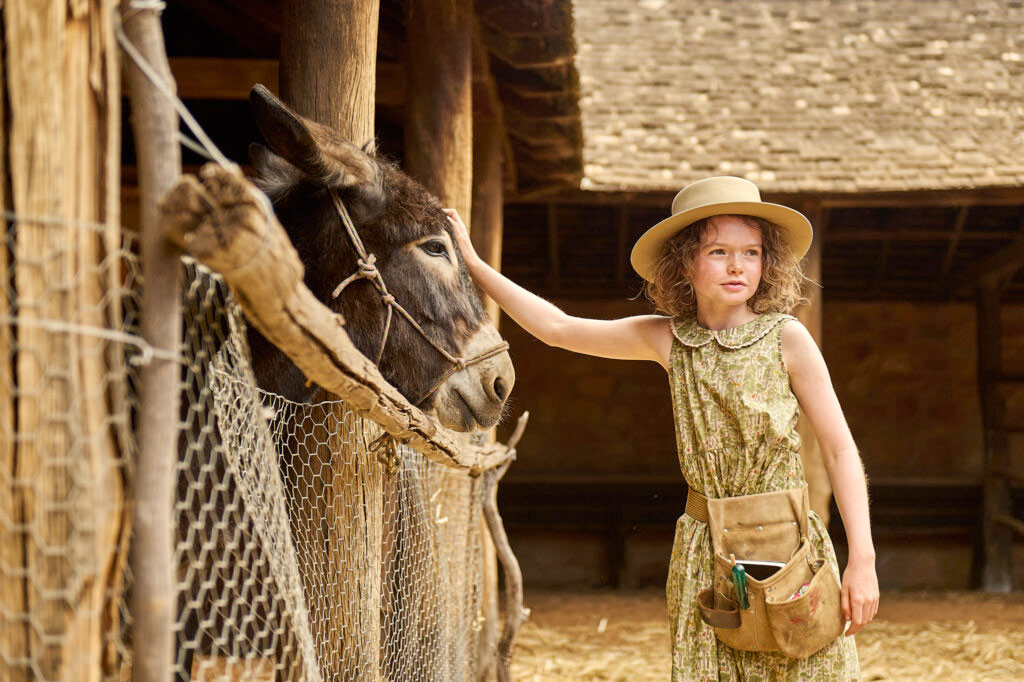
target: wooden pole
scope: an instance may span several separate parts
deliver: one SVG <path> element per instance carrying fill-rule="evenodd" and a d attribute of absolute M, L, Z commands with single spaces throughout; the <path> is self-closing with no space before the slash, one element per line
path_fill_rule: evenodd
<path fill-rule="evenodd" d="M 376 56 L 379 8 L 379 0 L 285 0 L 282 13 L 281 56 L 279 67 L 281 98 L 298 113 L 332 128 L 359 146 L 373 139 L 376 83 Z"/>
<path fill-rule="evenodd" d="M 1001 517 L 1012 516 L 1008 479 L 999 472 L 1010 470 L 1010 452 L 1007 432 L 1000 430 L 1004 417 L 1004 405 L 996 384 L 1002 368 L 1001 325 L 999 295 L 1000 283 L 995 276 L 979 281 L 976 295 L 977 343 L 977 367 L 984 436 L 984 457 L 982 525 L 983 541 L 982 586 L 987 592 L 1008 592 L 1013 588 L 1012 572 L 1013 531 L 1006 525 L 998 522 Z"/>
<path fill-rule="evenodd" d="M 173 655 L 172 625 L 175 621 L 175 576 L 173 556 L 173 517 L 174 471 L 177 458 L 178 388 L 180 365 L 156 357 L 140 373 L 138 433 L 138 451 L 134 482 L 133 520 L 135 535 L 132 552 L 134 581 L 132 597 L 135 682 L 164 682 L 170 678 Z M 144 341 L 168 354 L 176 354 L 182 337 L 181 318 L 180 251 L 160 232 L 158 202 L 181 174 L 180 149 L 177 140 L 178 118 L 166 94 L 158 89 L 132 59 L 125 59 L 127 79 L 131 97 L 131 116 L 139 171 L 142 269 L 144 279 L 141 328 Z M 166 56 L 158 11 L 134 9 L 130 0 L 120 0 L 125 32 L 130 42 L 166 84 L 174 85 Z"/>
<path fill-rule="evenodd" d="M 112 617 L 123 559 L 121 540 L 126 534 L 122 460 L 116 429 L 128 419 L 118 395 L 125 389 L 117 354 L 99 335 L 77 330 L 108 329 L 112 321 L 120 323 L 120 304 L 111 286 L 119 249 L 120 83 L 111 23 L 113 3 L 105 0 L 91 4 L 14 0 L 3 4 L 4 50 L 3 91 L 4 113 L 0 191 L 4 207 L 17 215 L 0 246 L 1 313 L 18 317 L 3 323 L 0 340 L 0 510 L 0 680 L 52 679 L 97 680 L 117 673 L 117 653 L 111 649 L 119 623 Z"/>
<path fill-rule="evenodd" d="M 477 122 L 473 132 L 473 157 L 471 239 L 476 250 L 483 260 L 500 272 L 503 229 L 503 205 L 502 160 L 505 134 L 500 122 L 490 119 Z M 497 326 L 500 320 L 500 309 L 490 297 L 485 297 L 485 307 L 493 323 Z"/>
<path fill-rule="evenodd" d="M 832 493 L 831 483 L 822 458 L 821 450 L 813 429 L 805 414 L 801 411 L 797 427 L 802 439 L 801 457 L 808 486 L 810 507 L 819 515 L 826 526 L 829 522 Z M 817 204 L 805 206 L 804 211 L 812 223 L 815 233 L 811 246 L 804 260 L 804 274 L 818 284 L 822 282 L 822 254 L 828 213 Z M 793 313 L 808 330 L 820 348 L 822 343 L 823 298 L 821 287 L 809 283 L 804 293 L 811 301 L 807 304 L 798 306 Z"/>
<path fill-rule="evenodd" d="M 514 653 L 515 640 L 519 629 L 530 613 L 523 605 L 523 585 L 521 569 L 511 547 L 500 515 L 497 508 L 496 494 L 498 484 L 507 471 L 513 460 L 516 447 L 526 427 L 529 413 L 524 411 L 506 445 L 513 456 L 506 463 L 484 473 L 485 485 L 485 497 L 483 503 L 484 516 L 494 542 L 505 575 L 505 624 L 501 638 L 496 647 L 496 675 L 499 682 L 509 682 L 511 678 L 511 664 Z"/>
<path fill-rule="evenodd" d="M 491 70 L 489 53 L 482 39 L 479 22 L 475 22 L 472 40 L 473 102 L 474 117 L 472 125 L 473 153 L 471 213 L 471 239 L 478 254 L 494 269 L 500 271 L 503 230 L 504 189 L 503 156 L 507 143 L 502 107 Z M 493 538 L 486 518 L 481 518 L 481 624 L 477 655 L 477 681 L 491 680 L 495 675 L 499 612 L 498 593 L 498 559 Z M 500 307 L 484 293 L 483 300 L 486 311 L 495 327 L 500 327 Z M 496 439 L 496 430 L 491 428 L 486 437 L 493 443 Z M 489 494 L 485 491 L 484 506 Z"/>
<path fill-rule="evenodd" d="M 473 143 L 471 70 L 472 4 L 469 0 L 410 0 L 406 6 L 408 85 L 405 119 L 405 167 L 407 172 L 436 194 L 446 206 L 455 207 L 466 221 L 471 218 L 472 160 Z"/>
<path fill-rule="evenodd" d="M 381 465 L 353 439 L 346 443 L 331 430 L 332 438 L 316 438 L 308 457 L 294 457 L 287 473 L 295 501 L 291 510 L 300 557 L 316 556 L 325 551 L 340 558 L 325 565 L 304 566 L 302 572 L 322 673 L 329 679 L 377 679 L 379 673 L 383 497 Z M 280 70 L 281 96 L 296 112 L 333 129 L 359 146 L 373 139 L 379 2 L 375 0 L 287 0 L 283 7 Z M 335 407 L 320 416 L 324 424 L 342 425 L 352 420 L 345 408 Z M 331 571 L 336 579 L 317 591 L 318 572 Z M 330 464 L 322 470 L 315 465 L 319 460 Z"/>
<path fill-rule="evenodd" d="M 472 219 L 473 124 L 472 111 L 472 63 L 473 5 L 471 0 L 409 0 L 406 4 L 408 86 L 404 125 L 405 170 L 441 199 L 443 205 L 457 209 L 465 221 Z M 443 524 L 431 523 L 437 534 L 437 545 L 445 557 L 465 558 L 462 562 L 450 562 L 441 575 L 424 578 L 443 581 L 449 595 L 461 605 L 469 592 L 468 575 L 480 557 L 469 557 L 470 538 L 480 527 L 470 525 L 464 514 L 454 515 L 460 501 L 470 499 L 471 478 L 438 472 L 423 482 L 428 490 L 441 490 L 435 506 L 448 521 Z M 455 656 L 448 674 L 454 679 L 470 680 L 469 668 L 477 658 L 464 651 Z M 467 615 L 453 604 L 440 612 L 448 632 L 458 632 L 461 620 Z"/>

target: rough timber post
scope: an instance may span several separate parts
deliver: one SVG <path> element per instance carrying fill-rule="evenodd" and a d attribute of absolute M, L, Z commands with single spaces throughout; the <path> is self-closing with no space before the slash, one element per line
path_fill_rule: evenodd
<path fill-rule="evenodd" d="M 455 208 L 467 222 L 471 219 L 473 152 L 472 61 L 473 5 L 471 0 L 409 0 L 406 5 L 408 87 L 404 125 L 405 170 L 439 197 L 444 205 Z M 461 605 L 470 593 L 470 572 L 478 566 L 480 559 L 469 539 L 480 530 L 467 519 L 452 513 L 460 501 L 468 501 L 476 491 L 470 478 L 450 472 L 440 472 L 425 481 L 430 490 L 439 490 L 440 515 L 449 519 L 447 523 L 435 524 L 438 546 L 448 561 L 441 576 L 451 598 Z M 452 652 L 450 676 L 454 679 L 469 680 L 473 662 L 467 646 L 463 651 Z M 476 618 L 479 613 L 466 613 L 454 604 L 443 610 L 449 631 L 458 631 L 458 624 L 467 617 Z"/>
<path fill-rule="evenodd" d="M 829 522 L 832 487 L 822 457 L 820 445 L 805 414 L 801 411 L 797 427 L 802 439 L 801 456 L 808 484 L 810 505 L 827 526 Z M 822 271 L 821 259 L 826 227 L 827 212 L 818 204 L 811 204 L 803 207 L 814 229 L 814 240 L 804 260 L 804 274 L 816 282 L 821 283 Z M 810 283 L 804 291 L 810 302 L 797 308 L 793 313 L 809 331 L 820 349 L 822 342 L 822 290 L 817 286 Z"/>
<path fill-rule="evenodd" d="M 57 679 L 92 681 L 117 674 L 118 657 L 112 646 L 117 627 L 116 596 L 123 567 L 120 540 L 127 531 L 119 428 L 127 424 L 117 350 L 104 340 L 70 329 L 42 328 L 43 322 L 106 329 L 121 319 L 116 283 L 102 263 L 116 261 L 119 248 L 120 66 L 112 30 L 113 2 L 75 3 L 34 0 L 9 0 L 2 5 L 3 52 L 0 193 L 4 207 L 19 217 L 7 221 L 0 240 L 0 311 L 18 316 L 0 325 L 0 680 Z"/>
<path fill-rule="evenodd" d="M 381 541 L 382 494 L 381 466 L 359 446 L 344 452 L 338 431 L 347 431 L 352 418 L 341 408 L 313 408 L 312 418 L 327 429 L 326 438 L 317 438 L 309 456 L 295 456 L 286 474 L 293 494 L 291 514 L 300 557 L 320 557 L 325 551 L 330 556 L 321 564 L 307 562 L 301 568 L 317 650 L 325 679 L 377 679 L 380 655 Z M 282 98 L 300 114 L 333 128 L 359 146 L 373 139 L 377 35 L 379 11 L 378 0 L 287 0 L 283 6 L 280 76 Z M 333 570 L 335 579 L 316 591 L 319 574 Z M 317 598 L 327 603 L 314 604 Z"/>

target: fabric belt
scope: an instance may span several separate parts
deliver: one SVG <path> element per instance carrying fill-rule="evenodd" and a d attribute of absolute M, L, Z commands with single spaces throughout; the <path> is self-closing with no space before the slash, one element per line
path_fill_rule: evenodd
<path fill-rule="evenodd" d="M 708 518 L 707 497 L 691 488 L 688 488 L 685 510 L 686 514 L 694 519 L 703 523 L 708 523 Z"/>

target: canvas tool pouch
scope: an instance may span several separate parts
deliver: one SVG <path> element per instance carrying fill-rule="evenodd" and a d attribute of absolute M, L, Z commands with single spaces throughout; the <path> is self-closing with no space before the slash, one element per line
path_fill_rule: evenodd
<path fill-rule="evenodd" d="M 757 651 L 778 651 L 792 658 L 804 658 L 820 650 L 842 634 L 845 625 L 840 606 L 840 591 L 835 575 L 823 557 L 817 557 L 808 539 L 808 494 L 806 486 L 796 489 L 745 496 L 707 500 L 707 517 L 714 554 L 713 586 L 699 593 L 697 600 L 702 619 L 713 628 L 718 639 L 734 649 Z M 739 609 L 731 571 L 736 559 L 784 562 L 784 567 L 762 580 L 747 576 L 748 609 Z M 805 583 L 809 584 L 800 597 L 792 598 Z"/>

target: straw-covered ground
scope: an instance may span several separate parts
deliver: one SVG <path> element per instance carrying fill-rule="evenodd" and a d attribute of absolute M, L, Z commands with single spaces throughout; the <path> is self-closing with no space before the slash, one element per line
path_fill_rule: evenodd
<path fill-rule="evenodd" d="M 1024 680 L 1024 592 L 997 596 L 963 592 L 957 593 L 883 593 L 878 618 L 856 637 L 864 681 L 1003 680 Z M 529 592 L 525 601 L 532 614 L 519 633 L 513 667 L 513 678 L 523 682 L 545 682 L 569 680 L 639 682 L 668 679 L 670 655 L 664 597 L 661 592 Z"/>

